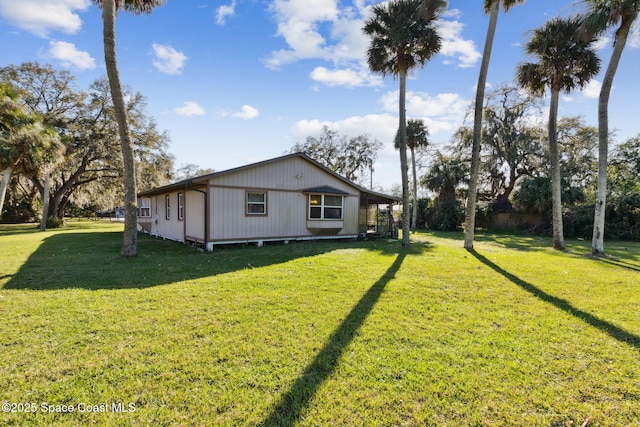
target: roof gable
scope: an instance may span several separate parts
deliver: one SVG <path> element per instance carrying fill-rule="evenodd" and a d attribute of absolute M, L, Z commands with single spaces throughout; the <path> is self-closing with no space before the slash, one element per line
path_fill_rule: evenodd
<path fill-rule="evenodd" d="M 298 152 L 234 168 L 184 180 L 158 188 L 142 192 L 138 195 L 146 197 L 187 188 L 191 188 L 195 186 L 204 184 L 211 179 L 249 170 L 258 167 L 280 162 L 294 158 L 299 158 L 339 180 L 361 193 L 365 193 L 388 199 L 394 201 L 399 201 L 399 198 L 364 189 L 357 184 L 347 179 L 303 153 Z M 331 194 L 347 194 L 342 191 L 329 186 L 322 186 L 309 189 L 318 192 L 325 192 Z M 323 188 L 328 191 L 318 191 L 319 188 Z M 305 194 L 310 191 L 304 190 Z"/>

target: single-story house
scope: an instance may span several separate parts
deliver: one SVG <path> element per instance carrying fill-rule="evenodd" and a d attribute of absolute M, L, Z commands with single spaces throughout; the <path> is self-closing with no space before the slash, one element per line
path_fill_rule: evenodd
<path fill-rule="evenodd" d="M 398 204 L 402 199 L 365 189 L 343 177 L 302 153 L 296 153 L 186 180 L 140 193 L 138 201 L 138 228 L 152 235 L 201 246 L 211 251 L 214 245 L 232 243 L 261 243 L 269 241 L 309 240 L 327 238 L 355 238 L 369 233 L 385 236 L 397 236 L 392 213 L 394 204 Z"/>
<path fill-rule="evenodd" d="M 100 211 L 97 214 L 98 217 L 103 218 L 110 218 L 111 221 L 117 221 L 124 222 L 125 214 L 125 210 L 124 206 L 120 207 L 117 207 L 113 209 Z"/>

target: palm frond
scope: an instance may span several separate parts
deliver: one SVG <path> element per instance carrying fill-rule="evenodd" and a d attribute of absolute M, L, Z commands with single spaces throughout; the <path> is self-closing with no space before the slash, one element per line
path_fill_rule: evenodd
<path fill-rule="evenodd" d="M 502 6 L 503 4 L 503 9 L 506 13 L 507 12 L 511 9 L 510 8 L 518 4 L 521 4 L 525 2 L 525 0 L 501 0 L 503 1 Z"/>
<path fill-rule="evenodd" d="M 593 35 L 588 36 L 583 31 L 585 19 L 582 15 L 569 18 L 555 18 L 550 20 L 542 27 L 535 30 L 531 39 L 525 46 L 526 52 L 539 60 L 536 64 L 524 64 L 518 67 L 517 74 L 517 79 L 520 85 L 528 89 L 533 93 L 541 93 L 541 87 L 547 86 L 556 90 L 570 91 L 576 87 L 584 87 L 594 75 L 600 71 L 600 60 L 591 46 L 595 39 Z"/>
<path fill-rule="evenodd" d="M 115 0 L 116 11 L 123 10 L 127 12 L 138 14 L 149 14 L 156 8 L 165 4 L 167 0 Z M 91 0 L 101 9 L 103 0 Z"/>
<path fill-rule="evenodd" d="M 371 70 L 386 75 L 390 74 L 396 76 L 425 63 L 433 57 L 441 48 L 442 40 L 435 26 L 436 12 L 432 19 L 425 19 L 420 11 L 424 2 L 420 0 L 395 0 L 388 3 L 377 5 L 372 8 L 373 16 L 363 25 L 363 32 L 371 38 L 371 43 L 367 53 L 367 60 Z M 437 12 L 442 4 L 447 4 L 439 0 L 435 8 Z"/>

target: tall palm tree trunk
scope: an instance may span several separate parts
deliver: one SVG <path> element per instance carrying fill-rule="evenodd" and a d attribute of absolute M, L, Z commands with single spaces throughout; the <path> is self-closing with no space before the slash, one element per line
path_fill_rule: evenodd
<path fill-rule="evenodd" d="M 125 216 L 123 240 L 121 251 L 121 256 L 126 257 L 136 256 L 137 252 L 137 202 L 134 152 L 130 134 L 125 103 L 117 66 L 115 32 L 115 0 L 103 0 L 103 28 L 105 63 L 118 127 L 123 161 L 125 204 Z"/>
<path fill-rule="evenodd" d="M 415 230 L 417 227 L 418 206 L 418 202 L 417 189 L 418 188 L 417 181 L 417 172 L 416 165 L 415 148 L 411 148 L 412 164 L 413 191 L 413 200 L 412 213 L 411 230 Z"/>
<path fill-rule="evenodd" d="M 0 183 L 0 218 L 2 213 L 4 202 L 6 195 L 6 191 L 12 173 L 13 167 L 11 164 L 4 172 L 3 175 L 2 180 Z"/>
<path fill-rule="evenodd" d="M 50 193 L 50 176 L 51 174 L 49 170 L 46 169 L 44 179 L 44 188 L 42 196 L 42 204 L 43 202 L 41 222 L 39 229 L 41 231 L 46 231 L 47 221 L 49 217 Z"/>
<path fill-rule="evenodd" d="M 499 11 L 500 1 L 496 0 L 491 5 L 489 22 L 477 87 L 474 110 L 474 124 L 472 146 L 471 170 L 469 183 L 468 194 L 465 216 L 464 233 L 464 248 L 469 249 L 473 249 L 473 245 L 475 224 L 475 218 L 477 199 L 477 192 L 480 164 L 480 154 L 482 134 L 482 128 L 483 112 L 485 88 L 493 42 L 496 29 Z"/>
<path fill-rule="evenodd" d="M 557 138 L 557 120 L 559 93 L 559 89 L 552 89 L 551 93 L 548 131 L 550 165 L 551 173 L 552 197 L 552 212 L 553 238 L 554 248 L 558 250 L 563 250 L 565 246 L 564 244 L 562 211 L 561 190 L 561 175 L 559 159 L 559 154 Z"/>
<path fill-rule="evenodd" d="M 402 189 L 402 195 L 403 207 L 401 219 L 402 225 L 402 246 L 406 247 L 410 245 L 409 203 L 408 172 L 407 149 L 406 114 L 405 106 L 406 104 L 406 89 L 407 71 L 403 70 L 399 72 L 399 79 L 400 83 L 399 94 L 399 145 L 401 169 Z"/>
<path fill-rule="evenodd" d="M 633 19 L 623 18 L 619 29 L 616 35 L 616 39 L 609 64 L 604 76 L 599 98 L 598 111 L 599 138 L 598 149 L 598 179 L 593 231 L 592 240 L 592 255 L 604 256 L 605 207 L 606 209 L 607 185 L 608 151 L 608 140 L 609 136 L 608 123 L 608 105 L 614 77 L 616 73 L 622 53 L 626 43 Z"/>

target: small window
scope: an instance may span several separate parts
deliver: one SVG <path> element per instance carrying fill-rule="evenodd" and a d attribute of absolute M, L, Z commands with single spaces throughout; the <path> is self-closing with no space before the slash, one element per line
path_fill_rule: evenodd
<path fill-rule="evenodd" d="M 140 203 L 138 209 L 138 216 L 141 217 L 151 217 L 151 200 L 147 198 L 140 198 L 139 201 Z"/>
<path fill-rule="evenodd" d="M 314 219 L 343 220 L 343 196 L 331 195 L 311 194 L 309 197 L 309 219 Z"/>
<path fill-rule="evenodd" d="M 310 195 L 309 198 L 310 207 L 309 214 L 310 219 L 322 219 L 322 195 Z"/>
<path fill-rule="evenodd" d="M 246 192 L 246 215 L 267 215 L 267 194 L 263 192 Z"/>
<path fill-rule="evenodd" d="M 178 220 L 183 220 L 184 216 L 184 206 L 183 193 L 178 193 Z"/>
<path fill-rule="evenodd" d="M 166 220 L 170 220 L 170 197 L 171 196 L 167 195 L 165 197 L 165 216 Z"/>

